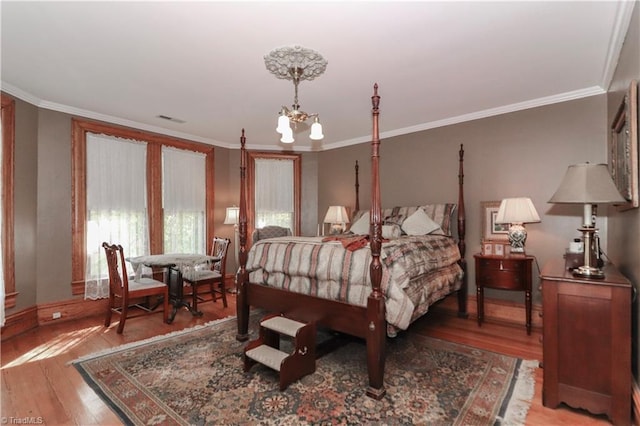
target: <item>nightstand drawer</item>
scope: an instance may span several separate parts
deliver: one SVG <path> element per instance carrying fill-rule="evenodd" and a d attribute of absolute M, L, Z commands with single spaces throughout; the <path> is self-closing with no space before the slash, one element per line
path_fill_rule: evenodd
<path fill-rule="evenodd" d="M 477 279 L 477 284 L 485 287 L 497 289 L 518 290 L 525 290 L 527 282 L 522 275 L 521 271 L 505 270 L 507 269 L 499 270 L 490 270 L 484 269 L 479 272 Z"/>
<path fill-rule="evenodd" d="M 484 270 L 497 270 L 501 271 L 503 270 L 519 272 L 519 271 L 523 271 L 526 269 L 526 265 L 520 260 L 508 259 L 495 258 L 489 259 L 485 258 L 483 259 L 479 259 L 480 268 Z"/>

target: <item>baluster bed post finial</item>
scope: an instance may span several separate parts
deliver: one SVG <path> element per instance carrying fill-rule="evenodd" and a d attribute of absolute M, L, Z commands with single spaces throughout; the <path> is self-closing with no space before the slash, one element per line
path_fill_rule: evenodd
<path fill-rule="evenodd" d="M 249 308 L 247 292 L 248 288 L 248 274 L 246 269 L 247 261 L 247 218 L 246 187 L 246 172 L 247 160 L 245 131 L 243 127 L 240 139 L 241 146 L 240 153 L 240 194 L 238 224 L 239 240 L 239 266 L 236 283 L 237 297 L 236 309 L 237 313 L 237 332 L 236 339 L 240 341 L 246 341 L 248 338 L 248 328 Z"/>
<path fill-rule="evenodd" d="M 378 88 L 377 82 L 374 86 L 374 93 L 372 97 L 372 107 L 373 128 L 371 145 L 372 191 L 370 222 L 370 246 L 371 252 L 370 277 L 372 290 L 367 300 L 367 320 L 368 328 L 366 336 L 367 346 L 367 357 L 369 380 L 367 395 L 375 399 L 381 399 L 386 393 L 384 385 L 384 372 L 386 356 L 386 328 L 384 295 L 381 290 L 382 266 L 380 259 L 382 240 L 382 225 L 379 168 L 379 105 L 380 97 L 377 92 Z"/>

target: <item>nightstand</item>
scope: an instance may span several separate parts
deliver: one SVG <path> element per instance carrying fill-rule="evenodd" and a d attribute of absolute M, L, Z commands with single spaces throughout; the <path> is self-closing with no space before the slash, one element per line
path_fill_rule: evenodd
<path fill-rule="evenodd" d="M 631 356 L 631 320 L 633 292 L 631 284 L 611 263 L 604 266 L 605 279 L 592 279 L 576 277 L 566 269 L 564 260 L 558 259 L 546 264 L 541 272 L 543 303 L 543 406 L 554 408 L 563 402 L 572 407 L 585 409 L 595 414 L 605 413 L 614 424 L 631 424 L 632 381 Z"/>
<path fill-rule="evenodd" d="M 513 254 L 505 256 L 487 256 L 480 254 L 474 255 L 477 293 L 477 297 L 478 325 L 480 326 L 484 319 L 484 288 L 525 292 L 526 318 L 526 326 L 527 334 L 531 334 L 532 286 L 532 264 L 535 258 L 534 256 Z"/>

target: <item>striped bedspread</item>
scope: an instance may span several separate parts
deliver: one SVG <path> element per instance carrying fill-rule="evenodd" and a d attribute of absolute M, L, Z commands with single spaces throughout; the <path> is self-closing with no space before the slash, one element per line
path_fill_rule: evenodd
<path fill-rule="evenodd" d="M 249 251 L 247 269 L 251 282 L 361 306 L 365 306 L 371 290 L 369 271 L 371 252 L 368 245 L 355 251 L 346 250 L 340 241 L 322 242 L 323 237 L 281 237 L 257 241 Z M 382 243 L 381 258 L 383 269 L 381 288 L 386 297 L 386 319 L 389 325 L 388 334 L 393 336 L 398 329 L 406 329 L 411 322 L 428 311 L 430 305 L 459 288 L 463 272 L 457 263 L 460 257 L 459 250 L 453 238 L 439 235 L 405 236 Z"/>

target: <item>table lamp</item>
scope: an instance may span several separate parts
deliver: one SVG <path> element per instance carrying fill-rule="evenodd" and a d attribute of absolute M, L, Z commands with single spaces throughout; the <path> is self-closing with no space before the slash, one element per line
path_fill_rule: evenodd
<path fill-rule="evenodd" d="M 226 215 L 223 224 L 227 225 L 231 224 L 234 225 L 234 259 L 237 265 L 239 265 L 238 256 L 238 233 L 239 211 L 239 207 L 233 206 L 226 208 Z"/>
<path fill-rule="evenodd" d="M 522 224 L 527 223 L 541 222 L 539 216 L 530 198 L 521 197 L 519 198 L 507 198 L 502 200 L 496 218 L 495 223 L 500 224 L 510 224 L 508 235 L 511 247 L 511 253 L 525 253 L 524 247 L 527 235 L 526 229 Z"/>
<path fill-rule="evenodd" d="M 330 206 L 324 218 L 323 222 L 331 224 L 330 234 L 339 234 L 343 232 L 345 227 L 345 224 L 350 222 L 345 206 Z"/>
<path fill-rule="evenodd" d="M 594 241 L 594 235 L 597 230 L 595 226 L 595 219 L 592 205 L 621 203 L 625 201 L 612 179 L 606 164 L 598 164 L 582 163 L 569 166 L 560 186 L 548 202 L 552 203 L 583 204 L 583 225 L 577 229 L 583 233 L 584 245 L 584 264 L 573 270 L 573 275 L 589 278 L 604 279 L 604 273 L 598 266 L 591 264 L 592 245 Z"/>

